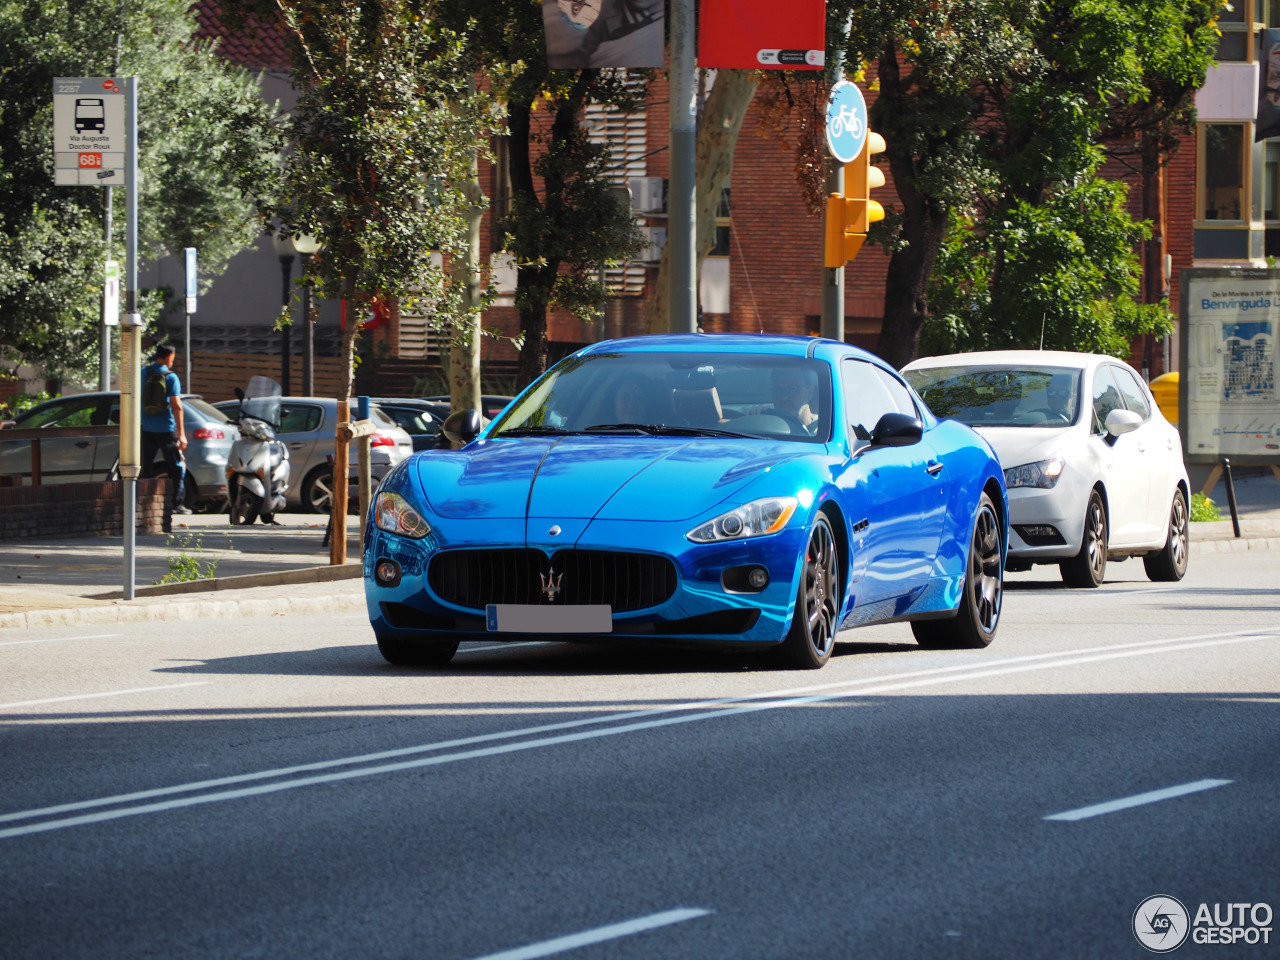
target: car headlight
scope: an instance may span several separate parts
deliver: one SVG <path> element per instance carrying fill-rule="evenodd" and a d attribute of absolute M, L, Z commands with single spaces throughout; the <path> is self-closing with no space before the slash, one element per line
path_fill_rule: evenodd
<path fill-rule="evenodd" d="M 375 526 L 387 532 L 415 539 L 422 539 L 431 533 L 431 526 L 409 503 L 404 497 L 396 493 L 384 492 L 376 495 L 374 510 Z"/>
<path fill-rule="evenodd" d="M 1055 457 L 1036 462 L 1009 468 L 1004 471 L 1006 486 L 1010 488 L 1024 487 L 1051 488 L 1055 486 L 1065 465 L 1065 460 Z"/>
<path fill-rule="evenodd" d="M 756 537 L 775 533 L 784 528 L 796 509 L 798 501 L 796 497 L 775 497 L 759 499 L 735 508 L 703 524 L 686 534 L 687 539 L 700 543 L 707 543 Z"/>

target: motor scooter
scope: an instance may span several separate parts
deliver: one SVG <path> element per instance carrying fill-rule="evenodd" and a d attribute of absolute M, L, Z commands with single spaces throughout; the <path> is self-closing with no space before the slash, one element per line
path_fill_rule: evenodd
<path fill-rule="evenodd" d="M 279 384 L 267 377 L 251 377 L 246 389 L 235 388 L 235 393 L 240 402 L 240 411 L 236 423 L 240 433 L 230 451 L 226 468 L 231 525 L 251 525 L 258 516 L 264 524 L 273 522 L 275 513 L 285 508 L 290 473 L 289 454 L 284 443 L 276 439 L 281 405 L 281 389 Z"/>

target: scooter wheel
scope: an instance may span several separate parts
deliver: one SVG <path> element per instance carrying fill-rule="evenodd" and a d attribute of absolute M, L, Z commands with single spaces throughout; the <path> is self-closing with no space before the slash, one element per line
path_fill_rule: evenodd
<path fill-rule="evenodd" d="M 241 491 L 232 505 L 230 515 L 230 521 L 232 525 L 251 525 L 259 513 L 261 506 L 259 498 L 251 492 Z"/>

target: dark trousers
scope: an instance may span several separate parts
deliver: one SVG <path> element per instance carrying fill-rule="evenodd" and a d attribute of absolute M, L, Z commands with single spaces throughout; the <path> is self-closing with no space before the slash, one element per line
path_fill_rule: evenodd
<path fill-rule="evenodd" d="M 176 433 L 159 433 L 142 431 L 142 454 L 141 459 L 143 476 L 148 477 L 155 476 L 154 463 L 157 453 L 163 457 L 165 472 L 172 481 L 173 506 L 183 503 L 185 472 L 185 461 Z"/>

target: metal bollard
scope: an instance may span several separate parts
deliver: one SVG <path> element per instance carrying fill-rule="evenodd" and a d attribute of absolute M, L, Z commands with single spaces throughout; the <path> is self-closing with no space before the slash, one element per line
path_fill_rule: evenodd
<path fill-rule="evenodd" d="M 1229 459 L 1224 457 L 1222 461 L 1225 485 L 1235 538 L 1241 538 L 1241 533 L 1231 467 Z"/>

